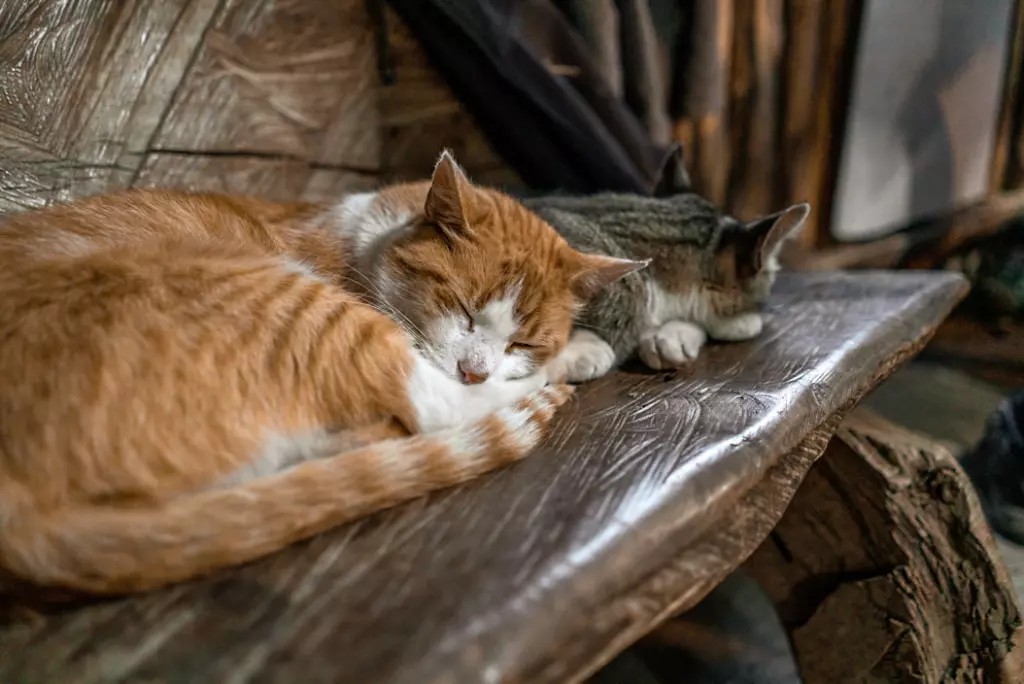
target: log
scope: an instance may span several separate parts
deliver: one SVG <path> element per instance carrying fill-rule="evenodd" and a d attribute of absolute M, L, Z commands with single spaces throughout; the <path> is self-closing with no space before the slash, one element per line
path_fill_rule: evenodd
<path fill-rule="evenodd" d="M 926 217 L 911 224 L 904 232 L 911 241 L 911 245 L 899 264 L 905 267 L 927 269 L 939 268 L 949 256 L 982 239 L 997 234 L 1010 220 L 1024 216 L 1024 188 L 995 194 L 936 217 Z"/>
<path fill-rule="evenodd" d="M 845 420 L 824 454 L 808 474 L 778 526 L 744 565 L 773 601 L 790 636 L 805 684 L 983 682 L 1004 682 L 1002 669 L 1021 619 L 1011 583 L 967 477 L 949 452 L 920 436 L 893 425 L 865 410 L 858 410 Z"/>

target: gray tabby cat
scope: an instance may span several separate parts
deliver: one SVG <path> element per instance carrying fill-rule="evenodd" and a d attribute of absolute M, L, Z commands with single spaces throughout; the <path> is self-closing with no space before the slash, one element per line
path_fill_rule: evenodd
<path fill-rule="evenodd" d="M 523 202 L 562 234 L 575 249 L 650 262 L 648 267 L 623 278 L 605 290 L 578 319 L 569 344 L 553 363 L 573 383 L 597 378 L 636 353 L 652 369 L 678 368 L 693 361 L 708 338 L 732 342 L 753 338 L 761 332 L 763 321 L 758 310 L 768 296 L 778 268 L 777 256 L 785 242 L 798 233 L 810 211 L 809 205 L 801 202 L 775 214 L 744 223 L 723 214 L 716 206 L 691 191 L 663 198 L 618 194 L 601 194 L 583 197 L 550 196 L 527 199 Z"/>

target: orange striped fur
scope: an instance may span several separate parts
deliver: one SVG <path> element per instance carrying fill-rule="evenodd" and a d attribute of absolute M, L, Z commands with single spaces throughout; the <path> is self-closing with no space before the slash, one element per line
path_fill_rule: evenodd
<path fill-rule="evenodd" d="M 541 220 L 501 193 L 473 186 L 446 153 L 429 182 L 395 186 L 326 206 L 272 203 L 246 197 L 145 190 L 102 196 L 13 217 L 0 225 L 0 535 L 0 572 L 33 585 L 107 595 L 146 590 L 258 558 L 325 529 L 474 476 L 523 457 L 538 443 L 555 410 L 571 393 L 565 385 L 547 385 L 545 365 L 566 343 L 574 313 L 598 288 L 643 264 L 575 252 Z"/>

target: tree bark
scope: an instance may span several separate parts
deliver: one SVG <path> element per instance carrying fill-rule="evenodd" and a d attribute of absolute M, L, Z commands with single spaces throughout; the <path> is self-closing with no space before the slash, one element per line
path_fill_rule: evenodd
<path fill-rule="evenodd" d="M 746 564 L 775 604 L 789 635 L 806 684 L 934 682 L 1010 682 L 1003 668 L 1020 616 L 1009 577 L 980 510 L 974 491 L 954 458 L 942 448 L 917 435 L 890 424 L 867 411 L 859 410 L 845 421 L 824 454 L 808 474 L 778 526 Z"/>

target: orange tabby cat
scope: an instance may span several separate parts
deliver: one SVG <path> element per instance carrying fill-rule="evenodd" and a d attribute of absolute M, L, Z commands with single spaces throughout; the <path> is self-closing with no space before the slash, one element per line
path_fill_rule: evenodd
<path fill-rule="evenodd" d="M 644 263 L 576 253 L 539 218 L 499 192 L 474 187 L 447 153 L 441 156 L 432 180 L 349 197 L 333 207 L 271 203 L 245 197 L 134 190 L 20 215 L 0 225 L 0 533 L 0 570 L 19 582 L 105 594 L 149 589 L 259 557 L 316 532 L 519 459 L 537 444 L 556 407 L 570 396 L 567 386 L 546 386 L 544 365 L 566 344 L 575 310 L 597 290 Z"/>

